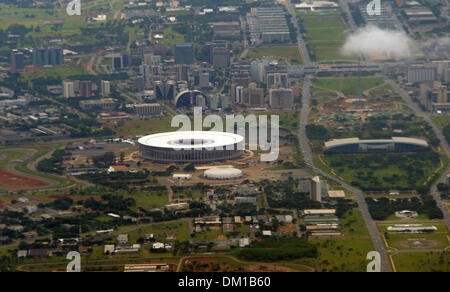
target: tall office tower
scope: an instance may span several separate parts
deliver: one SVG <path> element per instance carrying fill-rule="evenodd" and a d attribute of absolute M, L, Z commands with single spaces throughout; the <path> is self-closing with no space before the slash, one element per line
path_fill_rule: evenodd
<path fill-rule="evenodd" d="M 438 103 L 447 103 L 449 102 L 448 97 L 447 86 L 441 84 L 437 84 L 434 88 L 434 90 L 436 93 L 436 99 Z"/>
<path fill-rule="evenodd" d="M 434 67 L 428 67 L 421 65 L 415 65 L 417 66 L 412 66 L 408 67 L 407 74 L 407 81 L 410 83 L 414 83 L 426 81 L 432 81 L 436 80 L 436 68 Z"/>
<path fill-rule="evenodd" d="M 318 176 L 311 178 L 310 193 L 310 198 L 311 200 L 321 202 L 321 182 L 319 177 Z"/>
<path fill-rule="evenodd" d="M 175 64 L 184 64 L 189 65 L 194 64 L 195 60 L 194 51 L 194 45 L 190 43 L 186 43 L 184 44 L 175 44 L 174 47 Z"/>
<path fill-rule="evenodd" d="M 287 88 L 288 86 L 288 73 L 286 73 L 270 72 L 266 73 L 266 80 L 267 88 L 269 89 L 275 86 L 276 85 L 280 86 L 278 87 Z"/>
<path fill-rule="evenodd" d="M 88 97 L 92 96 L 92 82 L 90 81 L 81 81 L 80 84 L 80 96 L 83 97 Z"/>
<path fill-rule="evenodd" d="M 150 66 L 152 66 L 151 57 L 152 59 L 153 54 L 151 53 L 144 53 L 143 56 L 143 64 Z"/>
<path fill-rule="evenodd" d="M 270 63 L 274 61 L 274 58 L 269 56 L 264 56 L 262 59 L 253 61 L 251 63 L 251 71 L 252 79 L 253 81 L 263 83 L 265 78 L 266 68 Z"/>
<path fill-rule="evenodd" d="M 125 68 L 130 66 L 130 57 L 128 53 L 122 53 L 121 57 L 122 59 L 122 68 Z"/>
<path fill-rule="evenodd" d="M 179 64 L 177 66 L 176 64 L 177 76 L 177 81 L 189 81 L 189 67 L 185 65 Z"/>
<path fill-rule="evenodd" d="M 249 83 L 249 88 L 244 90 L 244 103 L 249 106 L 263 106 L 264 104 L 264 89 L 262 88 L 258 88 L 256 84 L 257 83 Z"/>
<path fill-rule="evenodd" d="M 244 87 L 242 86 L 237 86 L 236 88 L 235 99 L 235 103 L 238 104 L 242 104 L 244 100 Z"/>
<path fill-rule="evenodd" d="M 24 54 L 21 52 L 17 50 L 13 50 L 11 53 L 11 72 L 14 73 L 22 71 L 24 68 Z"/>
<path fill-rule="evenodd" d="M 159 100 L 173 100 L 175 99 L 176 91 L 176 82 L 172 80 L 167 80 L 169 81 L 157 81 L 154 83 L 154 87 L 155 97 Z"/>
<path fill-rule="evenodd" d="M 145 79 L 143 75 L 141 74 L 139 74 L 134 80 L 134 84 L 138 91 L 143 91 L 145 88 Z"/>
<path fill-rule="evenodd" d="M 110 94 L 110 82 L 108 81 L 102 80 L 101 83 L 101 93 L 103 97 L 108 97 Z"/>
<path fill-rule="evenodd" d="M 225 68 L 229 66 L 230 60 L 230 56 L 228 48 L 216 47 L 215 46 L 212 50 L 212 65 L 216 68 Z"/>
<path fill-rule="evenodd" d="M 156 66 L 154 67 L 161 66 L 162 62 L 162 59 L 160 55 L 152 55 L 151 58 L 151 66 Z"/>
<path fill-rule="evenodd" d="M 63 81 L 63 96 L 64 98 L 68 98 L 75 97 L 74 82 L 68 81 Z"/>
<path fill-rule="evenodd" d="M 49 65 L 55 66 L 62 65 L 64 64 L 63 51 L 60 47 L 51 47 L 47 49 L 49 57 Z"/>
<path fill-rule="evenodd" d="M 144 81 L 146 82 L 150 80 L 151 76 L 151 69 L 149 65 L 144 64 L 139 66 L 139 73 L 144 77 Z"/>
<path fill-rule="evenodd" d="M 37 49 L 33 49 L 32 52 L 32 59 L 33 65 L 38 66 L 42 66 L 49 65 L 49 58 L 47 50 L 43 48 L 39 48 Z"/>
<path fill-rule="evenodd" d="M 234 74 L 231 79 L 231 97 L 235 99 L 236 88 L 237 86 L 241 86 L 245 88 L 249 88 L 248 87 L 251 82 L 251 76 L 245 73 L 241 73 L 237 74 Z"/>
<path fill-rule="evenodd" d="M 118 70 L 122 69 L 122 59 L 120 55 L 116 55 L 112 57 L 112 67 L 114 70 Z"/>
<path fill-rule="evenodd" d="M 199 87 L 203 88 L 208 87 L 209 87 L 209 82 L 210 74 L 207 72 L 202 72 L 204 73 L 200 73 L 199 78 Z"/>
<path fill-rule="evenodd" d="M 269 97 L 270 107 L 274 109 L 291 109 L 293 108 L 294 98 L 293 90 L 291 89 L 277 88 L 279 89 L 270 89 L 269 92 Z"/>

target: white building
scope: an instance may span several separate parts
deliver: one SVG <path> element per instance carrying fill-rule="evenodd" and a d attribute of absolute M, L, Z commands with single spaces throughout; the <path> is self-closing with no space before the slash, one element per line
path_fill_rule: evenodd
<path fill-rule="evenodd" d="M 68 81 L 64 81 L 63 84 L 63 96 L 64 98 L 68 98 L 75 97 L 74 86 L 74 82 Z"/>
<path fill-rule="evenodd" d="M 311 179 L 310 192 L 310 198 L 311 200 L 321 202 L 321 182 L 319 177 L 317 176 Z"/>
<path fill-rule="evenodd" d="M 108 81 L 102 80 L 101 83 L 101 93 L 103 97 L 108 97 L 110 94 L 110 82 Z"/>

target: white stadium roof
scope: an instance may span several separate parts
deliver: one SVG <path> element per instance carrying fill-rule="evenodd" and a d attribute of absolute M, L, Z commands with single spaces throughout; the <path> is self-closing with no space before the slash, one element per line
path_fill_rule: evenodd
<path fill-rule="evenodd" d="M 226 132 L 206 131 L 176 131 L 174 132 L 168 132 L 145 136 L 138 140 L 139 144 L 152 147 L 175 149 L 198 149 L 223 147 L 240 143 L 244 141 L 244 137 L 236 134 Z"/>
<path fill-rule="evenodd" d="M 231 167 L 219 167 L 215 168 L 207 169 L 204 173 L 204 178 L 215 179 L 230 179 L 242 177 L 243 174 L 241 170 Z"/>

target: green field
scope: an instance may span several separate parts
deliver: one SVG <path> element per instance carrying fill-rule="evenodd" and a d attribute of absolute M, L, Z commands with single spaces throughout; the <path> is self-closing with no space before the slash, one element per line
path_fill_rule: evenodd
<path fill-rule="evenodd" d="M 262 58 L 264 56 L 272 56 L 278 58 L 282 58 L 287 59 L 290 63 L 295 64 L 299 64 L 303 61 L 297 46 L 264 46 L 262 47 L 257 47 L 253 48 L 248 51 L 247 58 L 254 59 Z"/>
<path fill-rule="evenodd" d="M 147 135 L 160 132 L 173 131 L 179 129 L 171 127 L 171 118 L 167 117 L 165 118 L 159 118 L 140 120 L 129 120 L 122 124 L 115 125 L 108 125 L 116 132 L 120 135 L 127 137 L 139 135 Z"/>
<path fill-rule="evenodd" d="M 440 165 L 439 160 L 434 159 L 436 155 L 432 153 L 428 155 L 422 153 L 418 154 L 398 154 L 392 155 L 372 154 L 338 155 L 340 154 L 325 155 L 322 160 L 341 177 L 348 182 L 365 190 L 414 189 L 424 184 L 429 177 L 433 175 L 434 171 L 438 169 Z"/>
<path fill-rule="evenodd" d="M 441 130 L 442 129 L 449 124 L 450 124 L 450 116 L 431 116 L 431 120 L 436 124 L 437 128 L 438 126 Z"/>
<path fill-rule="evenodd" d="M 315 264 L 317 271 L 336 271 L 343 272 L 350 271 L 355 272 L 359 271 L 361 272 L 366 271 L 367 262 L 366 257 L 367 253 L 373 250 L 373 245 L 360 212 L 356 209 L 351 211 L 347 212 L 341 220 L 342 229 L 341 233 L 345 236 L 339 237 L 334 237 L 329 239 L 325 238 L 316 238 L 310 239 L 311 243 L 317 244 L 320 254 L 319 258 L 315 260 Z"/>
<path fill-rule="evenodd" d="M 416 220 L 407 222 L 399 220 L 394 223 L 384 223 L 378 222 L 377 224 L 381 232 L 383 233 L 390 248 L 394 248 L 402 250 L 415 249 L 443 249 L 450 245 L 450 243 L 447 237 L 448 233 L 446 228 L 445 223 L 438 221 L 420 221 Z M 412 234 L 403 234 L 395 232 L 391 232 L 387 231 L 388 226 L 392 226 L 394 224 L 422 224 L 425 226 L 434 226 L 438 229 L 435 231 L 430 233 Z M 412 245 L 411 246 L 406 242 L 411 242 L 417 240 L 425 240 L 432 245 L 419 247 Z"/>
<path fill-rule="evenodd" d="M 205 232 L 197 233 L 194 234 L 193 239 L 195 241 L 212 241 L 217 240 L 218 237 L 223 235 L 222 228 L 214 229 L 210 229 L 208 228 Z"/>
<path fill-rule="evenodd" d="M 343 92 L 346 96 L 353 95 L 358 95 L 358 78 L 321 78 L 319 79 L 314 79 L 313 86 L 319 89 L 322 88 L 337 91 Z M 361 77 L 361 90 L 364 91 L 381 85 L 385 82 L 381 78 L 375 77 Z"/>
<path fill-rule="evenodd" d="M 450 254 L 447 252 L 413 252 L 409 253 L 401 253 L 393 255 L 394 264 L 397 272 L 450 272 Z"/>
<path fill-rule="evenodd" d="M 301 23 L 305 31 L 304 36 L 307 43 L 310 55 L 318 61 L 349 61 L 358 60 L 355 57 L 343 56 L 340 50 L 346 38 L 346 25 L 339 12 L 328 12 L 324 13 L 306 12 L 297 12 L 297 17 Z"/>
<path fill-rule="evenodd" d="M 165 240 L 167 236 L 173 236 L 179 241 L 189 241 L 189 236 L 188 223 L 184 221 L 180 222 L 158 223 L 149 225 L 141 226 L 136 226 L 130 232 L 130 227 L 125 227 L 117 229 L 117 233 L 127 233 L 129 236 L 129 240 L 131 243 L 135 243 L 139 237 L 145 234 L 153 233 L 156 240 L 163 241 Z"/>

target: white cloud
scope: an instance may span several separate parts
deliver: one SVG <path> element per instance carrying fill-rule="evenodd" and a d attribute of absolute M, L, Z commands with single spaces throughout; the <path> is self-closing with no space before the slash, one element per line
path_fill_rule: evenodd
<path fill-rule="evenodd" d="M 388 30 L 383 30 L 375 26 L 367 26 L 348 36 L 341 52 L 345 55 L 357 55 L 394 58 L 398 59 L 408 57 L 412 55 L 415 48 L 414 42 L 406 33 L 398 31 Z"/>

